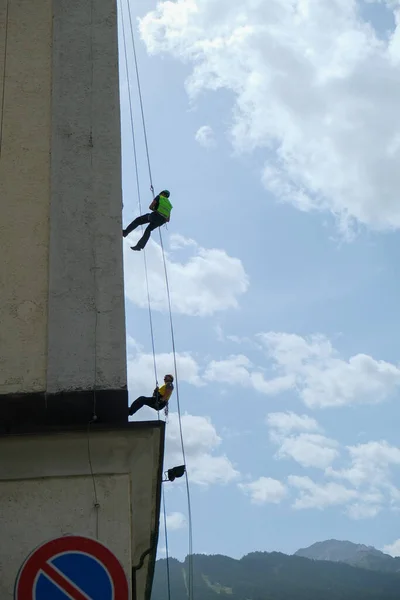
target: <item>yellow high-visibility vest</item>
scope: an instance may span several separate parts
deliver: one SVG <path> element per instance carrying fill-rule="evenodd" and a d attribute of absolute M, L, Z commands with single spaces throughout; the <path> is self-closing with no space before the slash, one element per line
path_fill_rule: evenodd
<path fill-rule="evenodd" d="M 167 219 L 169 219 L 171 211 L 173 207 L 171 203 L 168 198 L 160 194 L 159 197 L 159 204 L 156 212 L 157 212 Z"/>

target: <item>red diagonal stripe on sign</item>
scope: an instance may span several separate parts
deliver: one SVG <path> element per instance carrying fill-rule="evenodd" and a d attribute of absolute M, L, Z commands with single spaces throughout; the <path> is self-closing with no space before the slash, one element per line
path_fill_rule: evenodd
<path fill-rule="evenodd" d="M 68 594 L 71 600 L 91 600 L 89 596 L 88 596 L 80 590 L 68 579 L 59 571 L 50 564 L 46 562 L 41 569 L 46 576 L 63 591 Z"/>

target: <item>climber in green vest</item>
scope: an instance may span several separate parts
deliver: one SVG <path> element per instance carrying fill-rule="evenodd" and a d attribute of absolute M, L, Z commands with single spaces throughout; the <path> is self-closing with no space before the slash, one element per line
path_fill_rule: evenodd
<path fill-rule="evenodd" d="M 123 230 L 123 237 L 125 237 L 140 225 L 148 224 L 141 238 L 136 245 L 131 247 L 132 250 L 139 251 L 143 249 L 147 243 L 153 230 L 163 225 L 170 220 L 170 214 L 172 209 L 172 205 L 169 200 L 170 194 L 169 190 L 164 190 L 154 198 L 149 208 L 152 212 L 138 217 L 131 222 L 126 229 Z"/>

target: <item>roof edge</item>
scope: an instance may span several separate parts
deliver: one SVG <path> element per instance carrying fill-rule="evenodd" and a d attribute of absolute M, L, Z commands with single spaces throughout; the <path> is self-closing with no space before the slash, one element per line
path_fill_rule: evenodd
<path fill-rule="evenodd" d="M 151 543 L 149 557 L 147 577 L 144 600 L 150 600 L 151 596 L 154 577 L 156 558 L 159 534 L 160 518 L 163 470 L 165 442 L 165 421 L 158 421 L 162 423 L 161 427 L 159 451 L 159 467 L 157 477 L 156 504 L 155 517 L 155 523 L 151 538 Z"/>

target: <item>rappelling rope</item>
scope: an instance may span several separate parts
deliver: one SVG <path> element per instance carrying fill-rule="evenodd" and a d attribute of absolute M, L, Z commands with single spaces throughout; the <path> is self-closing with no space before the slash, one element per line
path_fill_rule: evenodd
<path fill-rule="evenodd" d="M 186 465 L 186 458 L 182 426 L 181 417 L 179 386 L 176 353 L 175 338 L 172 314 L 171 298 L 169 284 L 166 260 L 161 231 L 161 229 L 159 229 L 163 260 L 165 278 L 168 302 L 170 327 L 173 354 L 177 401 L 179 421 L 180 436 L 183 459 L 184 464 Z M 189 598 L 193 599 L 193 565 L 192 561 L 193 549 L 192 523 L 191 504 L 190 489 L 188 476 L 186 467 L 185 472 L 185 474 L 188 508 L 189 538 Z"/>
<path fill-rule="evenodd" d="M 139 214 L 142 214 L 142 210 L 140 186 L 138 167 L 135 131 L 134 127 L 132 103 L 131 90 L 129 71 L 129 66 L 127 54 L 127 48 L 125 31 L 123 7 L 121 2 L 122 31 L 123 33 L 123 41 L 128 89 L 131 127 L 133 147 L 135 168 L 136 183 L 137 189 L 139 209 Z M 156 387 L 158 387 L 158 382 L 155 347 L 153 323 L 151 305 L 149 286 L 148 272 L 146 254 L 145 249 L 143 252 L 146 284 L 149 320 L 152 346 L 153 360 L 153 365 Z M 142 234 L 143 232 L 143 226 L 141 226 Z M 159 419 L 159 413 L 157 410 L 158 417 Z M 128 2 L 128 4 L 129 13 L 130 11 Z"/>
<path fill-rule="evenodd" d="M 93 261 L 93 277 L 94 299 L 95 318 L 94 327 L 94 362 L 93 385 L 93 394 L 92 417 L 88 424 L 87 431 L 87 450 L 89 467 L 93 486 L 93 505 L 95 512 L 95 531 L 96 539 L 99 540 L 99 531 L 100 505 L 98 495 L 95 473 L 93 467 L 91 447 L 91 425 L 97 421 L 97 398 L 96 394 L 97 388 L 97 353 L 98 331 L 98 316 L 99 312 L 98 305 L 98 297 L 97 292 L 98 288 L 96 243 L 96 227 L 93 231 L 92 255 Z M 93 40 L 93 0 L 90 0 L 90 62 L 91 66 L 90 99 L 91 109 L 90 113 L 92 116 L 90 131 L 90 147 L 91 145 L 90 159 L 91 171 L 93 168 L 93 93 L 94 69 Z M 93 184 L 90 192 L 93 199 Z M 90 180 L 93 182 L 93 175 Z"/>
<path fill-rule="evenodd" d="M 169 311 L 169 316 L 174 363 L 176 391 L 181 445 L 183 458 L 185 466 L 185 473 L 188 509 L 189 543 L 189 553 L 188 557 L 189 569 L 189 582 L 188 589 L 189 600 L 193 600 L 193 545 L 191 505 L 189 481 L 186 462 L 180 405 L 179 389 L 174 331 L 172 315 L 170 290 L 166 262 L 165 253 L 162 238 L 161 229 L 159 229 L 160 241 L 162 252 Z M 127 0 L 131 35 L 139 97 L 147 160 L 150 185 L 150 190 L 154 196 L 154 190 L 147 134 L 147 129 L 143 101 L 141 90 L 140 78 L 132 20 L 130 5 L 129 0 Z"/>
<path fill-rule="evenodd" d="M 150 187 L 151 192 L 154 194 L 154 189 L 153 185 L 151 165 L 148 142 L 147 134 L 147 130 L 145 124 L 145 119 L 142 96 L 141 87 L 138 64 L 135 41 L 133 30 L 132 19 L 131 13 L 130 4 L 129 0 L 127 0 L 129 18 L 132 41 L 133 50 L 137 83 L 140 103 L 141 114 L 142 118 L 144 138 L 146 151 L 148 170 L 149 173 Z"/>

